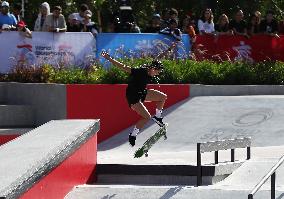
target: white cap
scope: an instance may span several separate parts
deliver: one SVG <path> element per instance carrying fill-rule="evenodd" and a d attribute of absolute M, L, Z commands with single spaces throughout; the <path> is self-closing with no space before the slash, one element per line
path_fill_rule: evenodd
<path fill-rule="evenodd" d="M 2 7 L 6 7 L 4 6 L 9 7 L 9 3 L 7 1 L 3 1 L 1 5 Z"/>

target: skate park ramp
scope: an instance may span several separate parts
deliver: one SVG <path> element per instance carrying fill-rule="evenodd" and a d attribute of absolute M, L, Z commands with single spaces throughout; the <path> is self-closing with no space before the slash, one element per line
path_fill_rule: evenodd
<path fill-rule="evenodd" d="M 126 183 L 120 184 L 116 179 L 122 177 L 119 175 L 110 175 L 106 184 L 99 181 L 93 185 L 83 185 L 76 188 L 65 197 L 69 199 L 78 198 L 86 199 L 91 198 L 158 198 L 162 199 L 175 198 L 202 198 L 221 199 L 226 198 L 237 199 L 246 198 L 255 185 L 261 180 L 278 161 L 284 153 L 284 96 L 266 96 L 222 96 L 196 97 L 185 100 L 175 105 L 164 111 L 164 121 L 169 123 L 167 135 L 167 140 L 160 139 L 149 151 L 149 157 L 134 158 L 134 152 L 153 134 L 160 128 L 155 123 L 149 122 L 143 131 L 138 135 L 135 147 L 131 147 L 128 143 L 128 135 L 132 130 L 133 126 L 123 131 L 110 139 L 98 145 L 98 168 L 103 165 L 112 165 L 111 169 L 120 165 L 135 166 L 141 167 L 134 167 L 129 171 L 141 177 L 139 169 L 148 166 L 157 165 L 161 170 L 163 166 L 185 165 L 195 167 L 196 165 L 196 143 L 203 142 L 244 137 L 251 137 L 252 142 L 251 159 L 246 161 L 246 154 L 244 149 L 236 150 L 236 160 L 240 160 L 240 165 L 231 170 L 231 175 L 227 176 L 211 185 L 196 187 L 193 185 L 172 185 L 166 186 L 167 182 L 165 180 L 164 186 L 150 185 L 151 180 L 155 180 L 150 174 L 146 183 Z M 284 198 L 284 164 L 276 171 L 276 199 Z M 256 193 L 255 198 L 264 199 L 270 198 L 270 180 Z M 230 151 L 222 151 L 219 155 L 220 165 L 225 164 L 229 164 L 230 158 Z M 202 157 L 202 161 L 204 165 L 211 165 L 214 161 L 214 153 L 205 153 Z"/>
<path fill-rule="evenodd" d="M 167 132 L 168 140 L 161 139 L 150 149 L 148 158 L 143 157 L 139 159 L 134 159 L 133 154 L 149 137 L 160 128 L 151 121 L 137 137 L 135 148 L 128 145 L 128 135 L 132 130 L 133 126 L 99 145 L 98 163 L 108 163 L 117 164 L 121 163 L 128 164 L 142 164 L 146 163 L 157 164 L 176 164 L 179 162 L 196 164 L 196 158 L 190 159 L 190 157 L 184 158 L 182 154 L 196 154 L 196 142 L 203 142 L 244 137 L 251 137 L 253 148 L 277 146 L 281 148 L 284 142 L 284 96 L 236 96 L 232 97 L 224 96 L 212 96 L 208 97 L 195 97 L 181 102 L 164 111 L 164 121 L 169 123 Z M 253 152 L 251 156 L 255 157 L 259 155 Z"/>

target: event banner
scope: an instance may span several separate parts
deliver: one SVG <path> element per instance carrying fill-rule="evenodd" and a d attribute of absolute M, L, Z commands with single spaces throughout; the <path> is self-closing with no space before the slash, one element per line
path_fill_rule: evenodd
<path fill-rule="evenodd" d="M 230 60 L 234 60 L 236 61 L 240 60 L 244 60 L 252 62 L 257 62 L 267 60 L 277 60 L 284 61 L 284 36 L 280 36 L 280 38 L 266 35 L 256 35 L 249 38 L 242 36 L 198 36 L 195 44 L 194 51 L 199 59 L 200 60 L 206 58 L 211 59 L 217 56 L 223 60 L 227 60 L 226 56 L 230 56 Z"/>
<path fill-rule="evenodd" d="M 168 48 L 175 39 L 173 37 L 161 34 L 143 33 L 102 33 L 97 35 L 97 56 L 100 56 L 101 51 L 106 51 L 112 56 L 116 58 L 137 58 L 150 57 L 154 58 L 160 53 Z M 178 59 L 183 58 L 188 58 L 190 51 L 190 40 L 189 36 L 184 34 L 182 37 L 182 41 L 178 43 L 177 48 L 173 52 L 171 56 Z M 104 59 L 100 58 L 101 63 L 106 67 L 109 67 L 109 63 Z"/>
<path fill-rule="evenodd" d="M 13 67 L 17 66 L 28 65 L 41 66 L 44 64 L 50 64 L 56 66 L 76 66 L 83 67 L 87 65 L 91 62 L 95 60 L 96 44 L 94 37 L 91 33 L 55 33 L 37 32 L 33 32 L 32 39 L 21 36 L 18 32 L 2 32 L 0 35 L 0 44 L 1 42 L 0 51 L 0 73 L 6 73 L 10 71 Z"/>

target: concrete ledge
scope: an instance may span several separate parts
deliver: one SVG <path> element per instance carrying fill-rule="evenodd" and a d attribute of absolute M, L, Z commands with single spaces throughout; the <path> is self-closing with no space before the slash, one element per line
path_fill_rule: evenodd
<path fill-rule="evenodd" d="M 17 198 L 36 183 L 53 169 L 61 163 L 75 151 L 99 130 L 99 120 L 63 120 L 61 121 L 51 121 L 17 138 L 12 142 L 10 142 L 0 147 L 0 197 L 11 198 Z"/>
<path fill-rule="evenodd" d="M 203 96 L 231 96 L 250 95 L 284 95 L 284 85 L 207 85 L 191 84 L 190 87 L 190 97 Z"/>

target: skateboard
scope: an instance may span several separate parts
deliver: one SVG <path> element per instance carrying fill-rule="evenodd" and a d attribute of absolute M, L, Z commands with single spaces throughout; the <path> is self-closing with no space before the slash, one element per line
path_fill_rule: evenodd
<path fill-rule="evenodd" d="M 168 139 L 167 138 L 166 132 L 167 134 L 167 128 L 168 124 L 166 122 L 165 124 L 162 128 L 161 126 L 158 131 L 145 141 L 142 147 L 141 147 L 135 152 L 134 157 L 135 158 L 139 158 L 145 155 L 145 157 L 148 157 L 148 152 L 153 145 L 163 136 L 164 136 L 164 140 Z"/>

